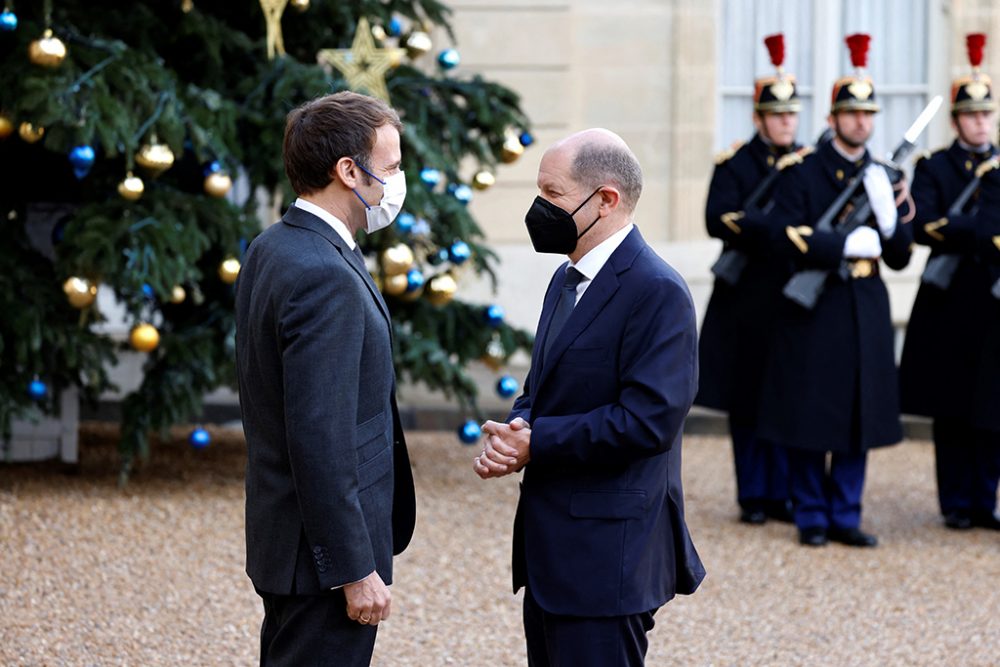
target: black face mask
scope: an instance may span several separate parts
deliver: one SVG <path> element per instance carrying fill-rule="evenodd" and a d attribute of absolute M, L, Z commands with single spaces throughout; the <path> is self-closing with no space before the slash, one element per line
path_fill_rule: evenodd
<path fill-rule="evenodd" d="M 599 215 L 579 236 L 573 216 L 602 188 L 598 188 L 570 213 L 537 195 L 525 218 L 525 223 L 533 246 L 536 252 L 568 255 L 575 251 L 578 240 L 585 234 L 601 219 Z"/>

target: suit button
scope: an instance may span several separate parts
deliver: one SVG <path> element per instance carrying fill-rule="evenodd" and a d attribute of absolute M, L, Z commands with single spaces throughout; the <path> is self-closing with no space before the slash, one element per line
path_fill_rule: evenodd
<path fill-rule="evenodd" d="M 323 550 L 322 547 L 317 546 L 313 548 L 313 552 L 314 554 L 318 554 L 322 553 Z"/>

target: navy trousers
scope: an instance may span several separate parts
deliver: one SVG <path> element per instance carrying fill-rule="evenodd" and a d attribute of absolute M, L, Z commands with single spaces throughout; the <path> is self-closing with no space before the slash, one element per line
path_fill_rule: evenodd
<path fill-rule="evenodd" d="M 784 503 L 789 497 L 789 475 L 787 454 L 785 449 L 760 439 L 756 435 L 754 427 L 738 426 L 730 422 L 730 430 L 733 448 L 737 487 L 737 500 L 742 509 L 757 509 L 766 504 L 771 505 Z"/>
<path fill-rule="evenodd" d="M 936 418 L 933 423 L 933 431 L 939 504 L 943 515 L 955 512 L 991 513 L 995 510 L 1000 479 L 1000 433 L 978 429 L 961 420 L 942 418 Z"/>
<path fill-rule="evenodd" d="M 260 663 L 261 667 L 366 667 L 370 665 L 376 637 L 377 626 L 361 625 L 347 616 L 346 601 L 342 589 L 319 595 L 275 595 L 257 590 L 263 601 L 265 614 L 261 630 L 261 646 Z"/>
<path fill-rule="evenodd" d="M 828 468 L 826 452 L 789 448 L 788 452 L 790 476 L 790 487 L 795 523 L 800 530 L 810 528 L 833 528 L 847 529 L 860 527 L 861 503 L 866 471 L 866 452 L 845 454 L 840 452 L 831 454 Z"/>
<path fill-rule="evenodd" d="M 552 614 L 539 607 L 529 589 L 525 588 L 523 613 L 527 649 L 528 667 L 643 667 L 648 644 L 646 633 L 653 629 L 656 610 L 631 615 L 612 617 L 577 617 Z"/>

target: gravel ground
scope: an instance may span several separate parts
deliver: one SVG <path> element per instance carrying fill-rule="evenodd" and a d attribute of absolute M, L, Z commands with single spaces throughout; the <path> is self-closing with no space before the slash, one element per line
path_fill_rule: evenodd
<path fill-rule="evenodd" d="M 55 464 L 0 466 L 0 665 L 254 665 L 262 608 L 243 571 L 243 448 L 238 434 L 215 429 L 212 447 L 198 453 L 179 441 L 156 446 L 154 464 L 139 472 L 124 491 L 117 490 L 112 431 L 100 425 L 86 425 L 81 442 L 83 462 L 76 475 L 67 475 Z M 777 523 L 758 528 L 737 524 L 728 441 L 718 438 L 693 436 L 685 441 L 685 478 L 689 527 L 710 574 L 696 595 L 675 600 L 659 611 L 649 650 L 648 665 L 1000 665 L 1000 534 L 980 530 L 955 534 L 941 527 L 935 508 L 932 450 L 925 442 L 912 442 L 872 453 L 864 524 L 883 540 L 878 550 L 856 550 L 834 545 L 817 550 L 798 547 L 791 527 Z M 509 541 L 516 494 L 516 478 L 480 482 L 469 469 L 473 450 L 461 447 L 451 433 L 414 433 L 409 437 L 418 493 L 418 526 L 412 546 L 397 561 L 393 617 L 380 628 L 374 663 L 379 667 L 456 665 L 486 667 L 525 665 L 519 601 L 509 590 Z"/>

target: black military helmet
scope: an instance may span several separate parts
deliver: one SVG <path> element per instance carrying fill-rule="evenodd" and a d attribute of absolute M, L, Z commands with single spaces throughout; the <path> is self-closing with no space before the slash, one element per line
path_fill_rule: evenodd
<path fill-rule="evenodd" d="M 875 92 L 872 80 L 864 71 L 867 63 L 867 57 L 871 36 L 861 33 L 856 33 L 846 37 L 845 41 L 850 51 L 852 64 L 855 68 L 855 73 L 838 79 L 833 86 L 831 100 L 831 115 L 843 111 L 879 111 L 880 107 L 876 99 Z"/>
<path fill-rule="evenodd" d="M 766 112 L 778 113 L 783 112 L 799 112 L 801 108 L 801 102 L 796 89 L 794 75 L 783 72 L 782 67 L 784 59 L 784 41 L 783 34 L 779 33 L 765 37 L 764 42 L 768 50 L 771 61 L 777 70 L 775 75 L 755 79 L 754 104 L 754 110 L 761 113 Z"/>
<path fill-rule="evenodd" d="M 966 40 L 968 56 L 972 69 L 971 74 L 957 78 L 952 82 L 951 95 L 952 106 L 951 110 L 953 114 L 978 111 L 991 111 L 997 108 L 995 100 L 992 95 L 990 78 L 979 70 L 986 41 L 986 35 L 981 33 L 967 34 Z"/>

